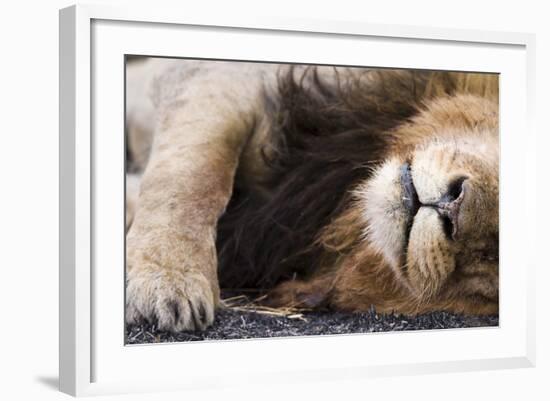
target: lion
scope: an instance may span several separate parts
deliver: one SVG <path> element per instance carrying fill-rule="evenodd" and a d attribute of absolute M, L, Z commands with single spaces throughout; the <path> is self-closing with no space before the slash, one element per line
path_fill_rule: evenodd
<path fill-rule="evenodd" d="M 355 312 L 368 311 L 413 315 L 435 311 L 477 315 L 498 314 L 499 172 L 499 133 L 498 74 L 435 71 L 150 58 L 128 63 L 126 73 L 127 164 L 126 251 L 126 323 L 149 322 L 166 331 L 202 330 L 213 323 L 216 309 L 221 307 L 220 288 L 255 288 L 265 293 L 265 304 Z"/>

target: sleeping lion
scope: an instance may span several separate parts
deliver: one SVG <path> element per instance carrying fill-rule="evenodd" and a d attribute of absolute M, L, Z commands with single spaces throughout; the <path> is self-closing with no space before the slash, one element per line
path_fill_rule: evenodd
<path fill-rule="evenodd" d="M 188 60 L 148 59 L 128 62 L 126 73 L 127 165 L 126 320 L 129 324 L 149 322 L 169 331 L 200 330 L 212 324 L 222 288 L 255 288 L 267 294 L 264 302 L 270 305 L 328 309 L 356 312 L 374 308 L 381 313 L 415 314 L 436 311 L 470 314 L 498 314 L 499 200 L 499 146 L 498 75 L 488 74 Z"/>

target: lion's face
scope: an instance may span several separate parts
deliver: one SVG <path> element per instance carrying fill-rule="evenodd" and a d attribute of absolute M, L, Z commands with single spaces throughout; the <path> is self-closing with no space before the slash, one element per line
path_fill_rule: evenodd
<path fill-rule="evenodd" d="M 359 200 L 365 204 L 363 211 L 367 226 L 366 234 L 369 241 L 391 266 L 399 280 L 403 283 L 420 299 L 425 301 L 459 295 L 485 298 L 496 302 L 498 298 L 498 260 L 499 208 L 498 185 L 499 159 L 498 136 L 495 132 L 468 132 L 458 131 L 439 133 L 410 146 L 398 148 L 376 170 L 371 179 L 362 186 L 357 193 Z"/>

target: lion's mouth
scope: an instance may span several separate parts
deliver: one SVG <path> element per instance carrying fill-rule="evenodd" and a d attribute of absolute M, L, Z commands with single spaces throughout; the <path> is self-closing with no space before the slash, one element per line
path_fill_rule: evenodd
<path fill-rule="evenodd" d="M 402 194 L 402 202 L 408 214 L 409 225 L 411 225 L 414 218 L 420 208 L 421 204 L 414 184 L 411 172 L 411 167 L 409 163 L 404 163 L 400 168 L 400 179 Z"/>
<path fill-rule="evenodd" d="M 405 253 L 409 243 L 410 235 L 415 217 L 421 206 L 421 204 L 412 178 L 411 165 L 407 162 L 400 167 L 401 198 L 403 206 L 406 211 L 405 237 L 404 246 L 404 251 Z"/>

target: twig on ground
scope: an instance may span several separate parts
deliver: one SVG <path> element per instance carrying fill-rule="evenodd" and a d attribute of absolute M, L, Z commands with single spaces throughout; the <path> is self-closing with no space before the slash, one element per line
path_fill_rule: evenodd
<path fill-rule="evenodd" d="M 246 295 L 237 295 L 239 296 L 230 297 L 222 300 L 222 304 L 224 308 L 240 312 L 247 312 L 280 317 L 284 317 L 290 319 L 298 319 L 307 322 L 307 321 L 302 312 L 312 311 L 309 309 L 303 308 L 287 307 L 275 308 L 266 306 L 261 304 L 261 301 L 265 299 L 267 295 L 260 296 L 252 300 Z"/>

